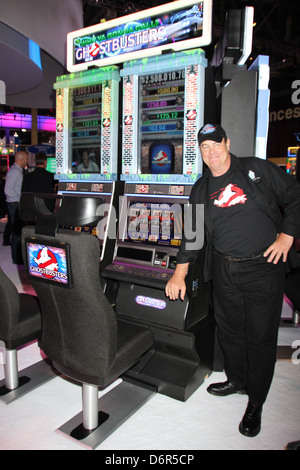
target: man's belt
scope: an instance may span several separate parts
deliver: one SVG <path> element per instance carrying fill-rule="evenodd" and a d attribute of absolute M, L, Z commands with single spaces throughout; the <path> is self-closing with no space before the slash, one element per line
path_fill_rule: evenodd
<path fill-rule="evenodd" d="M 260 254 L 249 256 L 251 257 L 237 258 L 225 255 L 222 255 L 225 259 L 229 261 L 234 262 L 248 261 L 257 259 L 263 256 L 263 253 L 260 253 Z"/>

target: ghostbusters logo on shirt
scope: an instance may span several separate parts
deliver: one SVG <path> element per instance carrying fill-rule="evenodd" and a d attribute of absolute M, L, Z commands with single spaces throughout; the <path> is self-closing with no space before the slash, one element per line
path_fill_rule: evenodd
<path fill-rule="evenodd" d="M 235 184 L 228 184 L 226 187 L 218 191 L 210 196 L 211 199 L 214 199 L 214 204 L 215 206 L 224 208 L 233 206 L 237 204 L 243 204 L 247 201 L 247 197 L 244 193 L 242 189 Z"/>

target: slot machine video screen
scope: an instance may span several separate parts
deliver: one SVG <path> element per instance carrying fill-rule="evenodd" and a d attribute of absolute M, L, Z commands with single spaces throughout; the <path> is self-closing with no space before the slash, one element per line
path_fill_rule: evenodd
<path fill-rule="evenodd" d="M 183 227 L 183 205 L 176 203 L 150 202 L 129 201 L 127 212 L 127 220 L 125 226 L 123 241 L 139 245 L 150 246 L 179 247 L 181 243 Z"/>
<path fill-rule="evenodd" d="M 178 174 L 182 173 L 183 163 L 183 145 L 184 111 L 185 69 L 179 70 L 139 76 L 139 138 L 141 169 L 141 173 L 162 174 Z"/>
<path fill-rule="evenodd" d="M 70 89 L 70 107 L 69 114 L 70 136 L 70 168 L 73 173 L 99 173 L 100 169 L 101 128 L 101 112 L 102 90 L 102 84 L 94 84 L 96 85 L 83 86 Z"/>

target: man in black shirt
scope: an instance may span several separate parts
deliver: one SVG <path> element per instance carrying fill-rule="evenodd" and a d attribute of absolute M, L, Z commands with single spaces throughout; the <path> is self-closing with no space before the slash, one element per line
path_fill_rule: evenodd
<path fill-rule="evenodd" d="M 53 174 L 46 170 L 47 162 L 47 158 L 46 153 L 40 152 L 35 155 L 36 169 L 24 176 L 23 181 L 21 192 L 45 193 L 49 194 L 53 194 L 55 191 L 55 182 Z M 49 210 L 53 211 L 54 205 L 54 200 L 52 201 L 49 199 L 44 201 Z"/>
<path fill-rule="evenodd" d="M 296 255 L 292 256 L 293 237 L 300 238 L 300 184 L 272 163 L 253 157 L 238 158 L 230 153 L 230 140 L 221 126 L 208 124 L 199 129 L 198 138 L 201 155 L 209 170 L 195 183 L 190 196 L 190 204 L 204 204 L 204 226 L 206 242 L 204 269 L 204 280 L 213 280 L 213 303 L 219 341 L 224 354 L 224 366 L 228 381 L 210 385 L 207 390 L 213 395 L 226 396 L 235 393 L 248 394 L 249 400 L 245 414 L 239 426 L 240 433 L 253 438 L 260 432 L 262 408 L 267 396 L 273 377 L 276 355 L 278 330 L 282 308 L 286 261 L 289 256 L 296 265 L 299 261 Z M 177 266 L 173 276 L 166 286 L 166 295 L 172 300 L 183 299 L 186 291 L 185 278 L 189 264 L 195 262 L 198 252 L 187 248 L 187 241 L 184 237 L 177 259 Z"/>

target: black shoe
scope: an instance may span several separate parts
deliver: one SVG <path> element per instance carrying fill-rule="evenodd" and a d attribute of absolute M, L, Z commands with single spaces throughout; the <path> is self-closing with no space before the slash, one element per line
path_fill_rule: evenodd
<path fill-rule="evenodd" d="M 227 381 L 223 383 L 219 383 L 211 384 L 207 389 L 208 393 L 209 393 L 216 396 L 226 396 L 237 393 L 240 394 L 246 394 L 246 391 L 240 387 L 237 386 L 228 380 Z"/>
<path fill-rule="evenodd" d="M 255 437 L 260 432 L 261 428 L 261 421 L 262 405 L 256 403 L 252 403 L 249 401 L 246 411 L 242 420 L 239 426 L 239 430 L 242 435 L 249 437 Z"/>
<path fill-rule="evenodd" d="M 3 246 L 11 246 L 11 242 L 9 241 L 3 241 Z"/>

